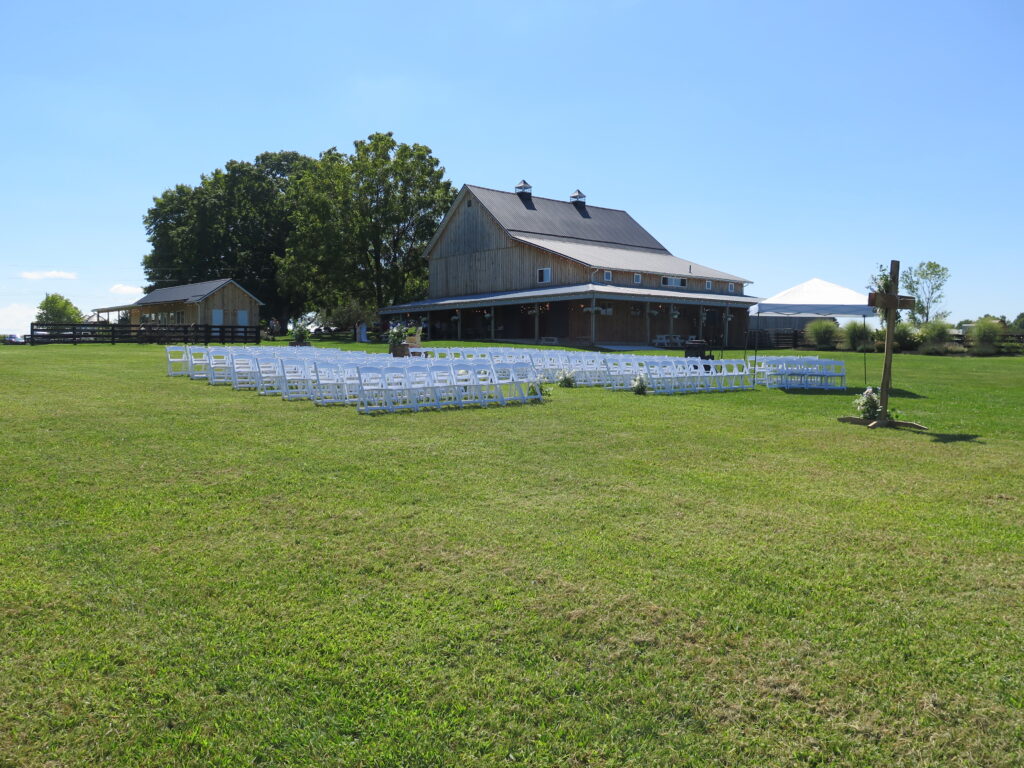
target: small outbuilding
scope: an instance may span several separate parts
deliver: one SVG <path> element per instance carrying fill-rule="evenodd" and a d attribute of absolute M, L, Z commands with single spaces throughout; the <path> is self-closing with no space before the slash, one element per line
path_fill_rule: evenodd
<path fill-rule="evenodd" d="M 132 304 L 101 308 L 93 310 L 98 315 L 111 313 L 128 312 L 130 325 L 180 326 L 184 325 L 254 327 L 259 324 L 259 309 L 264 303 L 231 278 L 155 289 Z"/>

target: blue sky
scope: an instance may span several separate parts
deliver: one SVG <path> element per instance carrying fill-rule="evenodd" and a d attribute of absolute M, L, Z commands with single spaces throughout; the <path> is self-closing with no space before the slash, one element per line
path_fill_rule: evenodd
<path fill-rule="evenodd" d="M 0 189 L 0 332 L 23 332 L 46 291 L 65 294 L 84 310 L 134 300 L 130 289 L 144 284 L 140 260 L 148 248 L 141 220 L 153 197 L 176 183 L 191 183 L 230 159 L 249 160 L 262 151 L 288 149 L 313 155 L 381 130 L 431 147 L 452 181 L 508 189 L 525 177 L 538 195 L 564 199 L 579 186 L 592 204 L 625 209 L 676 255 L 749 278 L 749 294 L 765 297 L 815 276 L 861 290 L 876 263 L 938 261 L 952 271 L 944 305 L 954 321 L 988 312 L 1014 317 L 1024 309 L 1020 291 L 1024 268 L 1024 6 L 1018 2 L 635 2 L 259 3 L 4 3 L 0 11 L 0 87 L 5 184 Z"/>

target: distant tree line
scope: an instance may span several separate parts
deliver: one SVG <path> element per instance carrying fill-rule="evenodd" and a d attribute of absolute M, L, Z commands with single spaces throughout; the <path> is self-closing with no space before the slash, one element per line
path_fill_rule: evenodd
<path fill-rule="evenodd" d="M 951 351 L 963 351 L 963 347 L 954 342 L 948 311 L 940 309 L 940 303 L 944 298 L 944 288 L 951 274 L 947 268 L 933 261 L 925 261 L 904 271 L 900 280 L 899 293 L 914 296 L 914 306 L 908 310 L 906 320 L 897 311 L 894 335 L 896 345 L 902 350 L 916 350 L 932 354 L 944 354 Z M 1024 312 L 1011 322 L 1004 316 L 985 315 L 974 320 L 961 320 L 954 327 L 968 331 L 956 337 L 969 343 L 971 354 L 985 355 L 996 354 L 1018 354 L 1024 351 L 1019 342 L 1010 339 L 1007 334 L 1024 334 Z M 880 344 L 880 339 L 872 339 L 866 330 L 851 324 L 842 330 L 848 348 L 868 350 Z M 878 265 L 867 286 L 869 290 L 883 292 L 890 288 L 890 277 L 885 265 Z M 812 328 L 810 324 L 807 330 L 817 344 L 830 343 L 837 329 Z M 885 315 L 883 310 L 876 310 L 884 328 Z"/>
<path fill-rule="evenodd" d="M 456 195 L 439 162 L 425 145 L 398 143 L 391 133 L 377 133 L 356 142 L 350 155 L 331 148 L 315 159 L 296 152 L 266 152 L 249 162 L 233 160 L 203 177 L 198 185 L 179 184 L 156 197 L 143 220 L 152 250 L 143 258 L 147 292 L 161 287 L 231 277 L 265 302 L 263 320 L 276 319 L 281 325 L 310 311 L 368 319 L 382 306 L 422 298 L 427 286 L 427 267 L 423 250 Z"/>

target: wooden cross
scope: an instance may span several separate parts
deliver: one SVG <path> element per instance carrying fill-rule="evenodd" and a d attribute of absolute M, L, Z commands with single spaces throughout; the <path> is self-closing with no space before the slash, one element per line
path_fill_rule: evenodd
<path fill-rule="evenodd" d="M 873 292 L 869 294 L 868 304 L 885 310 L 886 333 L 885 338 L 885 352 L 883 374 L 880 390 L 880 418 L 868 425 L 872 427 L 893 426 L 910 426 L 922 429 L 927 428 L 911 422 L 897 422 L 889 419 L 888 402 L 891 385 L 894 336 L 898 309 L 914 309 L 916 298 L 909 296 L 902 296 L 898 294 L 900 262 L 894 259 L 890 264 L 889 284 L 885 292 Z"/>

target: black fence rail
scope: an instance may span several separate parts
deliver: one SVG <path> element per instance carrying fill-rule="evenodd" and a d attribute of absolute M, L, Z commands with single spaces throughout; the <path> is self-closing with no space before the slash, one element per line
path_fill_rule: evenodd
<path fill-rule="evenodd" d="M 29 343 L 33 345 L 48 344 L 134 343 L 143 344 L 260 344 L 260 331 L 256 326 L 168 325 L 139 325 L 92 323 L 31 323 Z"/>

